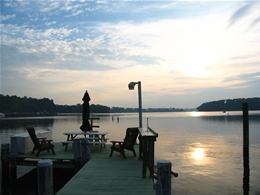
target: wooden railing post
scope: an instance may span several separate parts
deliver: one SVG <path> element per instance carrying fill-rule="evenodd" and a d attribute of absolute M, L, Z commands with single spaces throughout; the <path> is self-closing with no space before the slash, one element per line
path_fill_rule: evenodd
<path fill-rule="evenodd" d="M 171 195 L 171 167 L 172 165 L 170 161 L 166 160 L 159 160 L 157 163 L 157 183 L 154 184 L 154 190 L 156 190 L 156 195 Z"/>
<path fill-rule="evenodd" d="M 41 195 L 52 195 L 54 194 L 53 185 L 53 164 L 51 160 L 49 159 L 46 159 L 38 161 L 37 165 L 38 183 L 38 194 Z"/>
<path fill-rule="evenodd" d="M 147 147 L 147 138 L 145 137 L 143 137 L 142 140 L 143 157 L 142 158 L 143 162 L 142 169 L 142 177 L 145 178 L 146 178 L 146 172 L 148 161 L 148 156 L 147 152 L 148 154 Z"/>
<path fill-rule="evenodd" d="M 154 166 L 154 144 L 158 135 L 158 134 L 148 127 L 149 128 L 139 128 L 139 134 L 140 132 L 139 140 L 140 138 L 139 149 L 139 158 L 142 158 L 143 162 L 142 167 L 142 177 L 145 178 L 146 178 L 146 170 L 148 167 L 150 175 L 149 173 L 149 175 L 152 179 L 153 178 L 154 172 L 153 168 Z"/>

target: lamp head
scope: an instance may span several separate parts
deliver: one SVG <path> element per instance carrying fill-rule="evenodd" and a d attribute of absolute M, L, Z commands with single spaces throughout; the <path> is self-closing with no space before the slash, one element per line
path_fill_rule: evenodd
<path fill-rule="evenodd" d="M 134 82 L 130 82 L 128 85 L 129 90 L 134 90 L 134 87 L 136 83 Z"/>

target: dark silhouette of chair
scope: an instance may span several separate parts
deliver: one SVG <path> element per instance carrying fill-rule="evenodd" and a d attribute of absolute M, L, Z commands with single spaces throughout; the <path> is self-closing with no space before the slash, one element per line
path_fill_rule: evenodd
<path fill-rule="evenodd" d="M 134 156 L 136 156 L 136 153 L 134 147 L 135 142 L 136 144 L 136 139 L 139 133 L 139 132 L 138 128 L 127 128 L 125 137 L 123 141 L 112 141 L 110 142 L 114 144 L 111 147 L 110 158 L 112 155 L 114 150 L 122 154 L 124 159 L 126 158 L 124 150 L 129 150 L 133 152 Z"/>
<path fill-rule="evenodd" d="M 49 153 L 49 150 L 51 150 L 53 154 L 54 155 L 55 155 L 54 148 L 53 150 L 54 146 L 55 145 L 51 144 L 52 143 L 50 142 L 54 140 L 47 140 L 46 138 L 37 138 L 36 134 L 35 133 L 35 129 L 32 127 L 26 127 L 27 130 L 34 144 L 33 151 L 32 149 L 32 154 L 34 154 L 35 150 L 38 150 L 36 156 L 36 157 L 39 156 L 40 152 L 47 150 Z"/>

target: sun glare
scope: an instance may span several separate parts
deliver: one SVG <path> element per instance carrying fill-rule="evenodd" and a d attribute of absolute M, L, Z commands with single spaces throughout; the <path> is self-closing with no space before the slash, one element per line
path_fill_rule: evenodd
<path fill-rule="evenodd" d="M 204 154 L 204 148 L 195 148 L 194 153 L 193 151 L 192 156 L 195 160 L 199 161 L 203 160 L 205 155 Z"/>
<path fill-rule="evenodd" d="M 212 54 L 208 52 L 204 51 L 206 52 L 198 52 L 190 53 L 184 56 L 184 57 L 182 60 L 182 68 L 180 68 L 190 76 L 197 77 L 202 77 L 207 75 L 208 73 L 206 69 L 213 64 L 213 60 L 214 58 Z"/>
<path fill-rule="evenodd" d="M 202 112 L 193 111 L 192 113 L 191 111 L 191 116 L 196 117 L 198 117 L 202 115 Z"/>

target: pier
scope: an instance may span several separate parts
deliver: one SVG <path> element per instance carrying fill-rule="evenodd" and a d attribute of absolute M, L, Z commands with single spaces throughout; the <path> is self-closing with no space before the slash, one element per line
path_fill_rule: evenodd
<path fill-rule="evenodd" d="M 155 194 L 153 187 L 153 180 L 149 177 L 150 173 L 147 171 L 147 177 L 143 179 L 142 168 L 142 160 L 138 156 L 134 156 L 131 151 L 125 151 L 126 159 L 124 159 L 120 153 L 116 153 L 111 157 L 109 157 L 110 149 L 111 144 L 107 144 L 100 152 L 100 147 L 97 145 L 90 147 L 91 153 L 91 159 L 81 168 L 77 172 L 56 194 L 58 195 L 87 194 L 112 194 L 139 194 L 148 195 Z M 37 158 L 35 158 L 35 154 L 20 154 L 16 155 L 16 166 L 37 166 L 37 162 L 41 159 L 51 159 L 53 163 L 53 168 L 63 168 L 65 172 L 72 169 L 76 170 L 73 153 L 73 147 L 68 147 L 67 151 L 65 151 L 65 147 L 60 143 L 55 143 L 54 141 L 56 155 L 52 155 L 52 153 L 44 152 Z M 11 166 L 12 175 L 16 174 L 17 169 Z M 18 178 L 11 178 L 10 182 L 12 186 L 17 184 L 12 183 Z M 139 153 L 139 145 L 135 145 L 136 152 Z"/>
<path fill-rule="evenodd" d="M 126 160 L 119 153 L 115 153 L 112 157 L 109 157 L 110 149 L 110 145 L 106 145 L 106 147 L 102 149 L 102 152 L 99 152 L 98 148 L 91 152 L 91 160 L 82 167 L 74 176 L 61 190 L 57 192 L 57 195 L 68 195 L 75 194 L 79 195 L 83 194 L 94 195 L 100 194 L 105 195 L 127 194 L 138 195 L 136 194 L 148 195 L 155 194 L 155 191 L 153 189 L 153 183 L 152 178 L 150 178 L 148 173 L 146 178 L 142 178 L 142 160 L 137 157 L 139 156 L 134 156 L 132 152 L 126 150 L 125 154 L 126 156 Z M 138 153 L 139 151 L 139 144 L 135 148 Z"/>
<path fill-rule="evenodd" d="M 3 156 L 4 153 L 7 153 L 8 148 L 3 150 L 9 144 L 2 144 L 2 165 L 2 170 L 9 169 L 10 173 L 2 175 L 3 176 L 9 175 L 10 177 L 6 178 L 2 178 L 4 182 L 2 184 L 10 183 L 11 190 L 15 188 L 17 180 L 17 166 L 37 166 L 37 163 L 42 160 L 46 160 L 50 161 L 53 168 L 63 168 L 65 176 L 67 169 L 74 170 L 75 174 L 62 188 L 55 192 L 57 195 L 76 194 L 124 194 L 155 194 L 153 182 L 154 150 L 154 143 L 159 135 L 150 129 L 139 129 L 140 134 L 139 139 L 140 144 L 135 144 L 136 153 L 140 155 L 134 156 L 131 151 L 125 150 L 126 159 L 119 153 L 114 153 L 113 157 L 109 157 L 111 144 L 106 144 L 100 151 L 100 145 L 88 145 L 84 144 L 84 140 L 78 141 L 82 139 L 74 140 L 73 147 L 71 144 L 65 151 L 65 147 L 60 143 L 54 142 L 55 155 L 48 151 L 43 152 L 37 157 L 29 152 L 24 154 L 14 153 L 11 152 L 9 156 Z M 51 178 L 46 178 L 45 182 L 53 179 Z M 88 155 L 85 155 L 86 151 L 88 151 Z"/>

